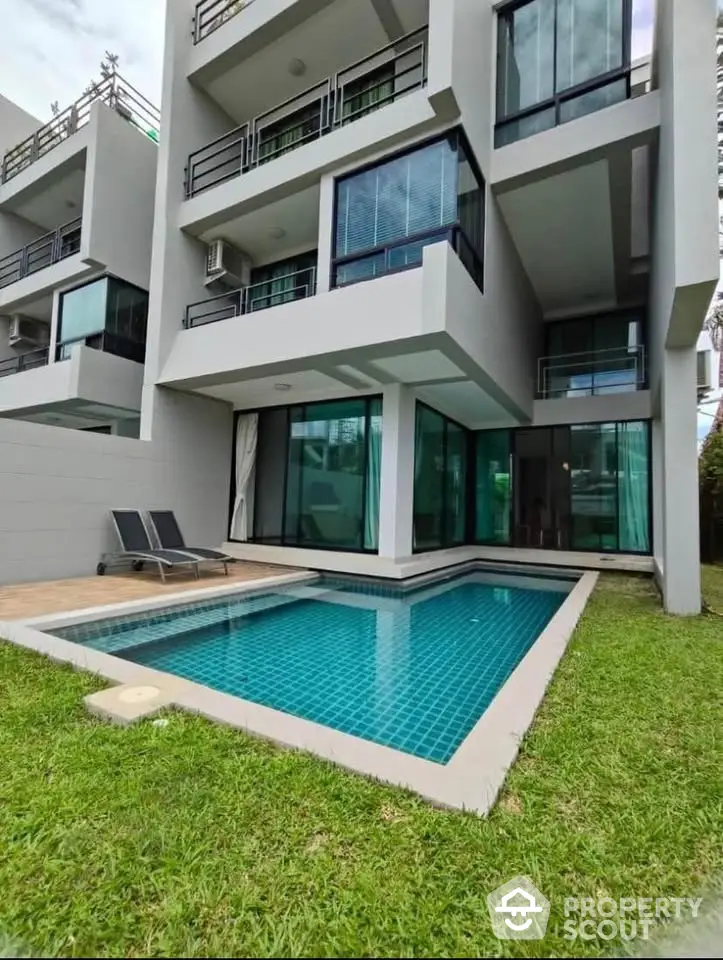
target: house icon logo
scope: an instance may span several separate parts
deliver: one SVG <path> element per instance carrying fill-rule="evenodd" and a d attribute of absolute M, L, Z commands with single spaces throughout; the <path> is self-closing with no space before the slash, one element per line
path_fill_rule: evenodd
<path fill-rule="evenodd" d="M 549 902 L 528 877 L 517 876 L 492 892 L 487 899 L 490 917 L 495 935 L 501 939 L 541 939 L 545 936 L 550 909 Z"/>

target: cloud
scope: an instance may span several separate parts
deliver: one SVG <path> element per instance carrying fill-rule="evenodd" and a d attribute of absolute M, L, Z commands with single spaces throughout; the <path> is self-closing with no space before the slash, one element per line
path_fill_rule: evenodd
<path fill-rule="evenodd" d="M 653 30 L 655 6 L 655 0 L 633 0 L 632 23 L 632 60 L 651 54 L 653 42 Z"/>
<path fill-rule="evenodd" d="M 3 25 L 0 53 L 0 92 L 29 112 L 43 120 L 50 119 L 50 103 L 57 100 L 61 109 L 75 101 L 82 93 L 91 79 L 99 77 L 99 63 L 109 49 L 120 57 L 119 71 L 142 93 L 160 107 L 160 94 L 165 12 L 165 0 L 20 0 L 0 0 L 0 21 Z"/>

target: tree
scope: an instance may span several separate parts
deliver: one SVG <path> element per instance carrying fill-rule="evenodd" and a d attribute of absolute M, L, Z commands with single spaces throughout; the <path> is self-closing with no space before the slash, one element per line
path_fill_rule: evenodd
<path fill-rule="evenodd" d="M 719 356 L 718 379 L 718 387 L 723 391 L 723 298 L 719 298 L 712 306 L 705 321 L 704 326 L 710 336 L 712 345 Z M 723 393 L 719 400 L 711 428 L 711 434 L 723 432 Z"/>

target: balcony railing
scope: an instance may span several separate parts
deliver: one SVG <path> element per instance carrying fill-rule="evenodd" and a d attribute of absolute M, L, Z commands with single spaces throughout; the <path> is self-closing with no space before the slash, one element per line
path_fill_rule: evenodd
<path fill-rule="evenodd" d="M 539 399 L 546 399 L 600 395 L 644 389 L 647 379 L 645 347 L 640 346 L 615 348 L 562 355 L 543 357 L 538 360 L 538 373 L 537 394 Z"/>
<path fill-rule="evenodd" d="M 3 359 L 0 363 L 0 378 L 31 369 L 47 365 L 49 358 L 49 352 L 48 347 L 42 347 L 14 357 Z"/>
<path fill-rule="evenodd" d="M 97 101 L 103 102 L 154 141 L 158 141 L 160 126 L 160 111 L 132 86 L 118 75 L 114 74 L 89 88 L 75 103 L 59 114 L 29 137 L 5 153 L 0 174 L 1 182 L 7 182 L 38 159 L 48 153 L 67 139 L 89 121 L 92 104 Z"/>
<path fill-rule="evenodd" d="M 196 4 L 193 20 L 193 36 L 194 44 L 198 43 L 240 12 L 243 8 L 247 7 L 254 0 L 202 0 Z"/>
<path fill-rule="evenodd" d="M 186 310 L 184 325 L 186 329 L 240 316 L 314 296 L 316 291 L 316 268 L 311 267 L 280 277 L 258 283 L 189 305 Z"/>
<path fill-rule="evenodd" d="M 404 36 L 264 113 L 230 131 L 190 155 L 186 172 L 185 195 L 189 198 L 298 148 L 370 113 L 425 85 L 427 76 L 427 27 Z"/>
<path fill-rule="evenodd" d="M 56 361 L 62 361 L 70 358 L 74 347 L 78 345 L 84 345 L 93 349 L 139 363 L 144 363 L 146 346 L 144 342 L 135 341 L 123 336 L 106 331 L 100 332 L 83 337 L 61 342 L 56 346 Z"/>
<path fill-rule="evenodd" d="M 45 235 L 0 260 L 0 289 L 28 276 L 80 251 L 82 219 L 78 218 Z"/>

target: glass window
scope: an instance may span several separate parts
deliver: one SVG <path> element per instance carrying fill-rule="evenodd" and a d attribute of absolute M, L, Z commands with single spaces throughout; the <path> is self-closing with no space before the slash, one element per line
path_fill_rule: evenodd
<path fill-rule="evenodd" d="M 562 91 L 621 67 L 623 62 L 623 0 L 557 0 L 557 65 L 556 90 Z"/>
<path fill-rule="evenodd" d="M 571 489 L 571 531 L 570 544 L 572 549 L 608 551 L 617 551 L 617 470 L 616 423 L 595 424 L 575 425 L 571 427 L 570 467 Z"/>
<path fill-rule="evenodd" d="M 645 354 L 642 315 L 638 311 L 612 314 L 548 323 L 545 332 L 546 339 L 545 356 L 541 362 L 539 392 L 541 397 L 583 396 L 632 391 L 644 388 L 646 384 Z"/>
<path fill-rule="evenodd" d="M 424 246 L 447 239 L 453 241 L 461 260 L 481 288 L 484 245 L 484 184 L 459 134 L 453 134 L 338 181 L 336 187 L 334 258 L 332 284 L 337 287 L 373 278 L 389 272 L 419 266 L 422 262 Z"/>
<path fill-rule="evenodd" d="M 378 397 L 320 403 L 261 412 L 259 416 L 259 434 L 255 481 L 254 538 L 263 542 L 341 550 L 378 550 L 382 422 L 382 401 Z"/>
<path fill-rule="evenodd" d="M 531 0 L 508 12 L 501 11 L 498 20 L 497 126 L 494 143 L 499 147 L 601 109 L 626 98 L 628 94 L 628 82 L 625 72 L 630 63 L 624 20 L 628 8 L 625 0 Z M 596 79 L 610 77 L 607 85 L 594 89 Z M 582 87 L 580 95 L 568 98 L 565 93 Z"/>
<path fill-rule="evenodd" d="M 443 546 L 443 513 L 444 477 L 445 419 L 439 414 L 425 406 L 417 403 L 416 412 L 415 446 L 414 511 L 414 550 L 434 549 Z"/>
<path fill-rule="evenodd" d="M 498 69 L 497 102 L 498 119 L 512 115 L 552 97 L 554 92 L 555 0 L 535 0 L 507 14 L 501 14 L 498 23 Z"/>
<path fill-rule="evenodd" d="M 467 430 L 422 404 L 416 405 L 414 502 L 414 550 L 419 551 L 461 544 L 466 541 L 467 465 Z"/>
<path fill-rule="evenodd" d="M 317 251 L 312 251 L 295 257 L 253 269 L 251 275 L 251 284 L 247 291 L 244 311 L 251 312 L 312 296 L 315 291 L 315 278 L 317 258 Z"/>
<path fill-rule="evenodd" d="M 507 430 L 478 432 L 476 450 L 476 539 L 481 543 L 506 544 L 510 543 L 510 515 L 512 499 L 511 454 L 511 433 Z"/>
<path fill-rule="evenodd" d="M 94 334 L 103 332 L 105 327 L 108 278 L 103 278 L 84 285 L 61 295 L 58 336 L 58 342 L 65 343 L 82 339 Z"/>
<path fill-rule="evenodd" d="M 138 362 L 144 362 L 148 306 L 148 293 L 113 277 L 104 277 L 63 294 L 60 300 L 57 359 L 64 359 L 68 357 L 74 343 L 81 341 L 87 346 Z"/>

